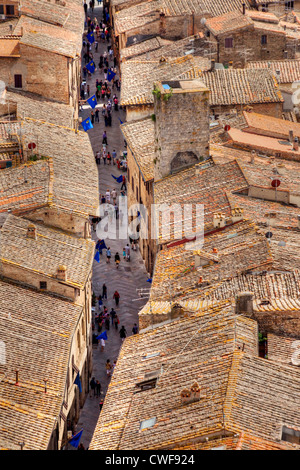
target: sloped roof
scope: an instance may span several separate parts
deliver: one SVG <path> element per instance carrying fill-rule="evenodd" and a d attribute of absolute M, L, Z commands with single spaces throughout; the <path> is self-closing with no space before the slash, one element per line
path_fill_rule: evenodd
<path fill-rule="evenodd" d="M 135 159 L 144 180 L 149 181 L 153 179 L 154 165 L 153 161 L 155 157 L 154 123 L 151 118 L 146 118 L 140 120 L 130 121 L 121 125 L 120 127 L 129 148 L 132 154 Z"/>
<path fill-rule="evenodd" d="M 49 203 L 52 184 L 51 171 L 51 162 L 46 160 L 34 162 L 14 168 L 5 169 L 0 171 L 0 213 L 10 210 L 15 214 L 36 209 L 48 205 Z"/>
<path fill-rule="evenodd" d="M 223 15 L 210 18 L 206 20 L 205 27 L 208 28 L 211 33 L 216 36 L 232 31 L 240 30 L 245 28 L 254 27 L 253 21 L 247 16 L 242 14 L 240 11 L 236 10 L 235 11 L 231 11 Z"/>
<path fill-rule="evenodd" d="M 195 57 L 188 55 L 184 57 L 168 58 L 165 60 L 134 60 L 126 61 L 121 64 L 122 85 L 121 92 L 121 106 L 148 104 L 152 104 L 154 100 L 152 93 L 154 81 L 177 79 L 175 78 L 183 78 L 184 74 L 191 78 L 198 78 L 201 71 L 210 68 L 210 61 L 207 59 Z"/>
<path fill-rule="evenodd" d="M 44 50 L 48 52 L 56 53 L 68 57 L 76 58 L 77 51 L 75 45 L 70 42 L 66 41 L 62 39 L 33 31 L 31 32 L 25 32 L 20 40 L 20 44 L 29 46 Z"/>
<path fill-rule="evenodd" d="M 215 306 L 210 312 L 192 315 L 188 320 L 178 320 L 145 333 L 126 338 L 120 353 L 105 399 L 104 405 L 90 445 L 90 450 L 111 449 L 136 449 L 165 448 L 170 445 L 215 431 L 222 430 L 222 407 L 226 394 L 226 387 L 231 361 L 228 355 L 234 348 L 234 321 L 230 303 Z M 245 335 L 246 349 L 252 352 L 256 342 L 256 322 L 236 320 L 240 336 Z M 196 380 L 201 386 L 201 400 L 190 405 L 182 406 L 180 402 L 180 392 L 187 387 L 191 387 Z M 139 389 L 135 385 L 144 378 L 145 373 L 161 369 L 159 381 L 154 389 L 136 393 Z M 156 416 L 156 423 L 154 427 L 140 431 L 140 422 Z M 213 416 L 211 413 L 214 406 Z"/>
<path fill-rule="evenodd" d="M 219 105 L 224 106 L 243 104 L 243 105 L 259 103 L 276 103 L 283 102 L 283 98 L 274 78 L 270 71 L 262 69 L 227 69 L 221 70 L 217 69 L 213 71 L 205 71 L 201 74 L 201 78 L 210 91 L 210 106 L 217 106 Z"/>
<path fill-rule="evenodd" d="M 0 408 L 1 420 L 0 449 L 20 450 L 20 441 L 25 443 L 24 449 L 33 450 L 46 450 L 62 406 L 69 363 L 69 358 L 72 336 L 83 308 L 63 300 L 0 281 L 0 319 L 1 339 L 5 346 L 5 365 L 1 360 L 0 367 Z M 16 379 L 15 370 L 19 370 L 19 384 L 15 385 Z M 46 394 L 44 380 L 48 380 Z"/>
<path fill-rule="evenodd" d="M 36 239 L 31 239 L 27 237 L 28 220 L 10 215 L 9 215 L 4 223 L 0 232 L 0 259 L 2 263 L 9 264 L 37 273 L 45 275 L 55 279 L 57 274 L 58 267 L 63 264 L 67 269 L 67 276 L 66 283 L 81 289 L 83 289 L 90 273 L 94 256 L 94 244 L 91 240 L 78 238 L 69 236 L 57 230 L 35 223 L 36 231 Z"/>
<path fill-rule="evenodd" d="M 212 226 L 213 219 L 213 215 L 217 213 L 222 213 L 229 218 L 231 214 L 230 206 L 226 195 L 225 188 L 229 191 L 248 187 L 248 184 L 237 162 L 232 162 L 222 165 L 215 165 L 209 161 L 194 165 L 188 169 L 179 172 L 154 183 L 154 198 L 156 214 L 158 242 L 179 240 L 183 238 L 180 224 L 175 224 L 176 219 L 185 204 L 204 204 L 204 230 Z M 167 214 L 171 205 L 176 205 L 176 214 L 173 221 L 170 225 Z M 159 223 L 159 210 L 162 214 L 162 221 Z M 195 230 L 195 220 L 192 220 L 192 229 Z"/>
<path fill-rule="evenodd" d="M 98 171 L 96 165 L 94 156 L 89 137 L 86 133 L 82 131 L 76 132 L 71 129 L 46 122 L 29 118 L 25 118 L 22 122 L 22 130 L 24 138 L 24 143 L 26 147 L 32 140 L 38 145 L 36 150 L 40 155 L 52 157 L 53 163 L 53 183 L 52 204 L 59 208 L 68 212 L 74 211 L 85 216 L 92 215 L 96 215 L 99 204 L 98 181 Z"/>
<path fill-rule="evenodd" d="M 279 84 L 283 84 L 288 83 L 292 83 L 300 79 L 300 59 L 287 59 L 285 60 L 259 61 L 251 61 L 247 63 L 246 68 L 251 69 L 269 69 L 274 75 L 278 71 L 280 71 L 280 74 L 275 76 Z"/>
<path fill-rule="evenodd" d="M 223 314 L 221 305 L 215 305 L 214 309 L 205 315 L 199 314 L 159 326 L 141 334 L 126 338 L 121 351 L 90 446 L 91 450 L 167 449 L 187 445 L 193 449 L 208 436 L 213 434 L 216 440 L 221 436 L 244 432 L 257 438 L 259 447 L 270 448 L 272 442 L 285 448 L 300 448 L 281 440 L 282 425 L 300 429 L 299 398 L 300 372 L 296 368 L 276 365 L 269 361 L 255 356 L 251 337 L 257 335 L 256 325 L 241 317 L 234 319 Z M 138 392 L 137 383 L 145 379 L 145 373 L 156 371 L 160 374 L 154 388 Z M 181 391 L 192 388 L 193 383 L 199 384 L 200 397 L 191 403 L 182 405 L 180 398 Z M 141 424 L 150 418 L 149 428 L 141 429 Z M 244 344 L 244 353 L 237 349 L 242 337 Z M 234 341 L 234 325 L 238 326 L 238 335 Z M 261 377 L 264 377 L 264 387 L 261 387 Z"/>
<path fill-rule="evenodd" d="M 74 112 L 74 108 L 68 105 L 51 101 L 44 98 L 39 95 L 21 90 L 14 89 L 7 87 L 7 90 L 5 94 L 5 99 L 9 104 L 12 110 L 12 104 L 16 104 L 17 109 L 16 112 L 16 117 L 21 120 L 25 117 L 33 117 L 37 120 L 46 121 L 46 122 L 71 128 L 75 127 L 73 118 Z M 8 111 L 7 105 L 4 113 Z M 4 110 L 4 104 L 0 107 Z"/>

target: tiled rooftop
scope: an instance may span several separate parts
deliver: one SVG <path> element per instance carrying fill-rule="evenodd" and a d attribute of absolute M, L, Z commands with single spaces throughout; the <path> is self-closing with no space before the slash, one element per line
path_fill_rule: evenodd
<path fill-rule="evenodd" d="M 255 270 L 261 271 L 272 268 L 272 256 L 266 238 L 259 231 L 257 226 L 249 221 L 243 221 L 228 226 L 221 231 L 211 235 L 204 236 L 204 244 L 198 252 L 197 247 L 198 241 L 173 247 L 161 251 L 157 254 L 151 292 L 151 299 L 171 300 L 180 297 L 190 297 L 203 291 L 203 295 L 207 295 L 207 291 L 214 288 L 225 280 L 230 279 L 248 271 Z M 203 260 L 203 267 L 197 267 L 196 261 L 196 254 Z M 211 261 L 209 257 L 215 253 L 218 262 Z"/>
<path fill-rule="evenodd" d="M 46 450 L 57 419 L 63 403 L 70 351 L 71 340 L 81 312 L 81 307 L 65 301 L 4 282 L 0 281 L 0 321 L 1 339 L 5 346 L 5 365 L 1 360 L 0 367 L 0 393 L 1 397 L 0 404 L 1 425 L 0 444 L 0 449 L 20 450 L 20 441 L 25 443 L 24 449 L 37 450 Z M 19 372 L 19 384 L 16 386 L 16 368 Z M 46 394 L 44 379 L 48 380 Z"/>
<path fill-rule="evenodd" d="M 293 144 L 288 142 L 287 140 L 278 140 L 278 138 L 269 137 L 261 135 L 249 133 L 242 130 L 231 128 L 228 132 L 229 140 L 228 142 L 245 149 L 252 149 L 262 153 L 266 153 L 268 155 L 273 155 L 277 153 L 281 154 L 282 158 L 291 159 L 291 160 L 300 161 L 300 150 L 293 150 Z"/>
<path fill-rule="evenodd" d="M 83 289 L 90 273 L 94 256 L 94 242 L 89 240 L 72 237 L 58 231 L 39 224 L 34 224 L 36 228 L 36 239 L 27 238 L 27 229 L 30 221 L 9 214 L 0 232 L 0 249 L 1 263 L 10 264 L 33 272 L 42 274 L 55 279 L 57 274 L 58 267 L 63 264 L 67 269 L 67 284 Z"/>
<path fill-rule="evenodd" d="M 281 228 L 292 228 L 294 229 L 298 227 L 298 218 L 300 215 L 300 208 L 283 204 L 278 202 L 269 201 L 239 194 L 235 194 L 227 192 L 228 201 L 232 207 L 239 207 L 243 209 L 245 217 L 255 221 L 255 222 L 260 225 L 266 228 L 269 222 L 269 213 L 276 214 L 276 227 Z M 266 229 L 267 234 L 267 228 Z"/>
<path fill-rule="evenodd" d="M 121 94 L 121 105 L 124 106 L 130 105 L 149 104 L 153 103 L 154 99 L 152 93 L 154 81 L 177 79 L 175 78 L 183 78 L 184 75 L 190 76 L 190 78 L 197 78 L 201 70 L 207 70 L 210 66 L 210 61 L 207 59 L 195 57 L 188 55 L 184 57 L 169 58 L 164 61 L 157 60 L 134 60 L 126 61 L 121 64 L 122 83 Z"/>
<path fill-rule="evenodd" d="M 13 105 L 16 103 L 17 109 L 17 118 L 22 119 L 25 117 L 33 117 L 37 120 L 45 121 L 54 124 L 74 128 L 74 119 L 73 121 L 74 110 L 71 106 L 61 103 L 54 102 L 35 94 L 16 89 L 8 88 L 4 98 L 9 102 L 11 111 Z M 8 110 L 8 107 L 5 108 L 5 114 Z"/>
<path fill-rule="evenodd" d="M 64 41 L 66 50 L 71 50 L 69 44 L 76 46 L 76 51 L 79 55 L 81 53 L 82 43 L 82 36 L 78 30 L 72 31 L 64 27 L 56 26 L 42 20 L 28 16 L 22 15 L 19 19 L 17 24 L 14 29 L 14 34 L 19 34 L 26 33 L 35 32 L 42 35 L 48 36 L 48 41 L 45 45 L 51 50 L 55 50 L 55 45 L 57 40 Z M 60 42 L 61 49 L 63 45 L 62 42 Z M 51 40 L 51 39 L 53 39 L 53 44 Z"/>
<path fill-rule="evenodd" d="M 248 16 L 244 15 L 239 11 L 235 10 L 236 11 L 231 11 L 223 15 L 207 19 L 205 26 L 212 34 L 216 36 L 229 32 L 251 27 L 253 28 L 253 22 Z"/>
<path fill-rule="evenodd" d="M 53 37 L 53 36 L 43 34 L 36 32 L 25 32 L 20 40 L 20 44 L 33 47 L 44 50 L 48 52 L 51 52 L 66 56 L 67 57 L 76 58 L 77 50 L 75 45 L 63 39 Z"/>
<path fill-rule="evenodd" d="M 10 210 L 16 214 L 48 205 L 52 182 L 51 181 L 51 163 L 43 160 L 13 168 L 4 169 L 0 171 L 0 213 Z"/>
<path fill-rule="evenodd" d="M 235 340 L 240 343 L 240 338 L 244 335 L 246 349 L 252 352 L 256 347 L 256 322 L 238 318 L 234 321 L 230 304 L 215 305 L 210 311 L 193 315 L 187 320 L 178 320 L 166 325 L 149 330 L 149 332 L 127 338 L 124 343 L 106 395 L 104 405 L 90 446 L 90 450 L 103 449 L 131 449 L 166 448 L 171 445 L 222 429 L 222 404 L 225 400 L 228 376 L 231 362 L 227 354 L 234 350 Z M 181 405 L 180 394 L 183 389 L 189 388 L 196 382 L 200 383 L 201 399 L 189 405 Z M 159 378 L 155 388 L 138 393 L 137 383 L 144 379 L 145 373 L 161 370 Z M 156 425 L 152 428 L 140 430 L 140 422 L 156 416 Z M 237 327 L 238 333 L 234 338 L 234 323 Z"/>
<path fill-rule="evenodd" d="M 120 52 L 120 56 L 121 60 L 133 58 L 139 56 L 143 54 L 148 54 L 156 50 L 160 50 L 163 45 L 172 43 L 171 41 L 163 40 L 158 36 L 129 46 L 124 48 Z"/>
<path fill-rule="evenodd" d="M 287 60 L 267 61 L 256 61 L 248 62 L 247 69 L 269 69 L 274 75 L 278 71 L 280 71 L 280 74 L 276 76 L 277 81 L 279 84 L 292 83 L 300 79 L 300 60 L 296 59 L 292 60 L 286 59 Z"/>
<path fill-rule="evenodd" d="M 212 17 L 222 15 L 228 12 L 237 10 L 242 12 L 242 4 L 245 3 L 246 8 L 250 8 L 250 2 L 247 0 L 214 0 L 213 2 L 209 0 L 164 0 L 166 6 L 170 11 L 171 15 L 190 14 L 192 13 L 199 14 L 206 12 L 210 13 Z"/>
<path fill-rule="evenodd" d="M 158 181 L 154 185 L 154 202 L 157 208 L 159 204 L 165 204 L 170 205 L 177 204 L 177 208 L 181 210 L 184 204 L 204 204 L 204 228 L 211 227 L 213 220 L 213 215 L 217 213 L 221 213 L 228 217 L 232 214 L 225 190 L 230 191 L 247 188 L 248 184 L 239 166 L 236 162 L 231 162 L 224 165 L 213 165 L 208 166 L 210 162 L 204 162 Z M 180 227 L 173 223 L 169 226 L 164 210 L 162 212 L 162 221 L 159 225 L 158 242 L 182 239 Z M 166 235 L 170 229 L 169 236 Z M 157 222 L 159 221 L 157 212 Z"/>
<path fill-rule="evenodd" d="M 41 155 L 46 156 L 50 156 L 53 161 L 53 192 L 52 203 L 57 207 L 68 212 L 73 211 L 85 216 L 92 215 L 96 215 L 99 204 L 98 181 L 98 172 L 96 166 L 95 160 L 89 137 L 86 132 L 80 131 L 77 133 L 73 130 L 62 126 L 54 125 L 50 123 L 33 119 L 25 118 L 22 122 L 22 130 L 24 133 L 24 143 L 26 147 L 33 141 L 37 144 L 37 152 Z"/>
<path fill-rule="evenodd" d="M 300 125 L 297 121 L 297 123 L 273 117 L 273 116 L 259 114 L 254 112 L 243 112 L 246 123 L 246 126 L 243 130 L 247 132 L 269 136 L 272 136 L 281 139 L 289 139 L 289 132 L 292 131 L 294 136 L 300 138 Z"/>
<path fill-rule="evenodd" d="M 34 18 L 44 22 L 62 27 L 62 26 L 66 29 L 81 34 L 83 33 L 84 17 L 84 12 L 81 0 L 64 0 L 64 6 L 57 3 L 51 2 L 51 3 L 46 0 L 22 0 L 20 6 L 20 13 L 25 16 Z"/>
<path fill-rule="evenodd" d="M 224 105 L 235 105 L 242 104 L 246 105 L 258 103 L 274 103 L 283 102 L 282 96 L 272 75 L 268 70 L 260 69 L 224 69 L 226 70 L 205 71 L 201 74 L 201 78 L 210 91 L 210 106 Z"/>
<path fill-rule="evenodd" d="M 147 118 L 140 120 L 130 121 L 121 125 L 121 130 L 127 143 L 127 145 L 136 161 L 143 177 L 144 181 L 149 181 L 153 179 L 154 165 L 153 161 L 155 157 L 154 123 L 151 118 Z"/>
<path fill-rule="evenodd" d="M 282 425 L 300 428 L 299 405 L 300 372 L 295 368 L 275 365 L 270 361 L 253 356 L 253 340 L 257 332 L 255 325 L 242 317 L 234 319 L 226 318 L 216 303 L 208 315 L 199 314 L 193 315 L 187 320 L 179 320 L 151 329 L 147 332 L 127 338 L 124 343 L 107 392 L 103 408 L 90 446 L 90 450 L 143 449 L 170 449 L 184 445 L 193 449 L 210 434 L 214 433 L 217 440 L 224 429 L 230 434 L 244 432 L 259 439 L 261 448 L 271 448 L 271 443 L 292 449 L 293 445 L 281 440 L 281 429 Z M 145 373 L 156 371 L 160 374 L 155 387 L 140 392 L 137 384 L 145 378 Z M 182 404 L 180 397 L 182 390 L 191 389 L 194 383 L 198 384 L 200 393 L 190 404 Z M 245 352 L 235 350 L 244 341 Z M 237 328 L 236 344 L 234 340 L 234 324 Z M 141 430 L 141 425 L 147 424 L 150 419 L 149 427 Z M 264 377 L 264 387 L 261 387 L 261 377 Z M 290 390 L 292 399 L 287 398 Z"/>

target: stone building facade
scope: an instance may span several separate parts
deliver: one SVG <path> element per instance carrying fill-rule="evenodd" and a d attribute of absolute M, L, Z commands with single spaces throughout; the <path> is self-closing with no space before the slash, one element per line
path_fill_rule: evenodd
<path fill-rule="evenodd" d="M 155 151 L 154 181 L 156 181 L 208 158 L 209 154 L 209 91 L 205 85 L 199 80 L 180 80 L 174 81 L 161 82 L 154 85 L 154 97 L 155 133 L 156 146 Z"/>

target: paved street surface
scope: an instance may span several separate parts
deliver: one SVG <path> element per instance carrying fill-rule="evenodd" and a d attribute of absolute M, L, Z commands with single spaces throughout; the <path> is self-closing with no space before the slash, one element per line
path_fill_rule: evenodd
<path fill-rule="evenodd" d="M 110 312 L 111 306 L 115 308 L 120 320 L 120 328 L 123 324 L 127 331 L 127 336 L 131 335 L 133 324 L 138 322 L 138 312 L 147 300 L 138 299 L 137 288 L 147 289 L 151 286 L 146 282 L 148 277 L 140 253 L 131 251 L 131 259 L 129 263 L 124 260 L 122 254 L 126 241 L 118 240 L 105 240 L 107 246 L 111 248 L 112 256 L 110 264 L 106 264 L 106 249 L 100 257 L 100 263 L 94 261 L 92 282 L 94 291 L 97 296 L 102 293 L 102 286 L 105 281 L 108 291 L 108 299 L 103 302 Z M 123 137 L 119 127 L 120 123 L 119 118 L 125 122 L 125 113 L 121 110 L 112 112 L 112 127 L 105 127 L 101 111 L 103 102 L 100 97 L 100 123 L 96 122 L 93 129 L 87 130 L 90 138 L 94 152 L 102 149 L 102 134 L 106 129 L 108 140 L 107 150 L 111 152 L 115 149 L 119 157 L 125 149 Z M 117 359 L 122 342 L 118 331 L 111 327 L 107 333 L 108 341 L 106 341 L 105 350 L 101 352 L 100 344 L 93 351 L 93 376 L 100 381 L 102 389 L 101 397 L 104 397 L 110 380 L 106 374 L 105 366 L 106 360 L 110 359 L 111 363 Z M 76 432 L 83 429 L 82 437 L 80 442 L 87 448 L 91 440 L 99 415 L 99 397 L 88 396 L 81 412 L 79 421 L 76 428 Z M 122 174 L 127 175 L 119 170 L 115 165 L 104 165 L 102 160 L 99 166 L 99 194 L 105 193 L 107 189 L 111 190 L 116 187 L 119 196 L 121 184 L 116 182 L 111 175 L 118 176 Z M 97 70 L 87 82 L 90 86 L 90 97 L 96 92 L 96 79 L 104 79 L 104 73 L 99 71 L 98 65 L 100 53 L 106 51 L 108 43 L 99 43 L 97 53 L 92 44 L 92 51 Z M 88 14 L 92 18 L 97 17 L 99 24 L 102 19 L 102 7 L 95 7 L 93 15 L 88 9 Z M 83 106 L 80 116 L 84 119 L 90 116 L 91 110 L 90 106 Z M 118 270 L 115 265 L 114 256 L 117 250 L 122 260 Z M 116 289 L 120 295 L 120 302 L 117 308 L 112 297 Z M 120 94 L 115 87 L 112 91 L 111 98 L 115 92 L 120 100 Z M 97 239 L 95 232 L 93 232 L 93 240 Z M 103 103 L 107 104 L 107 98 Z"/>

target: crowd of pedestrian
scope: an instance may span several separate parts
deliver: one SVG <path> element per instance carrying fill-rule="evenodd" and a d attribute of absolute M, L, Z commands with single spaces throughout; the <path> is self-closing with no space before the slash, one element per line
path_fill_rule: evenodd
<path fill-rule="evenodd" d="M 81 100 L 81 105 L 86 102 L 89 97 L 95 95 L 97 102 L 97 106 L 91 110 L 90 118 L 93 125 L 99 123 L 101 144 L 95 154 L 95 160 L 97 165 L 101 164 L 114 166 L 119 170 L 127 171 L 126 157 L 119 157 L 115 148 L 108 148 L 108 137 L 107 133 L 112 125 L 113 118 L 121 109 L 118 96 L 121 88 L 121 81 L 118 77 L 118 62 L 111 45 L 111 28 L 109 15 L 107 7 L 103 8 L 103 21 L 98 21 L 94 14 L 95 0 L 88 1 L 84 0 L 84 6 L 87 32 L 83 41 L 83 79 L 80 92 Z M 93 344 L 105 354 L 106 341 L 113 338 L 117 335 L 121 344 L 128 335 L 126 328 L 122 320 L 122 307 L 121 296 L 117 289 L 103 282 L 102 286 L 98 286 L 100 293 L 96 299 L 96 308 L 93 318 Z M 124 215 L 118 205 L 118 196 L 126 197 L 127 185 L 126 176 L 122 175 L 118 180 L 120 184 L 120 191 L 116 188 L 104 190 L 100 197 L 100 204 L 106 204 L 106 210 L 111 216 L 122 220 Z M 102 255 L 108 266 L 113 260 L 117 270 L 123 261 L 130 262 L 131 248 L 135 251 L 136 247 L 127 243 L 124 247 L 122 253 L 117 251 L 112 253 L 110 246 L 103 245 L 99 239 L 96 245 L 96 252 Z M 92 376 L 90 383 L 90 398 L 96 397 L 101 398 L 99 405 L 100 412 L 103 405 L 102 388 L 99 380 Z M 110 379 L 116 365 L 116 360 L 112 361 L 107 357 L 105 364 L 106 378 Z M 87 66 L 92 61 L 100 74 L 93 84 L 92 74 Z M 130 333 L 134 335 L 138 333 L 138 326 L 135 322 Z M 94 36 L 93 44 L 89 42 L 88 37 L 92 32 Z M 98 6 L 102 1 L 98 0 Z"/>

